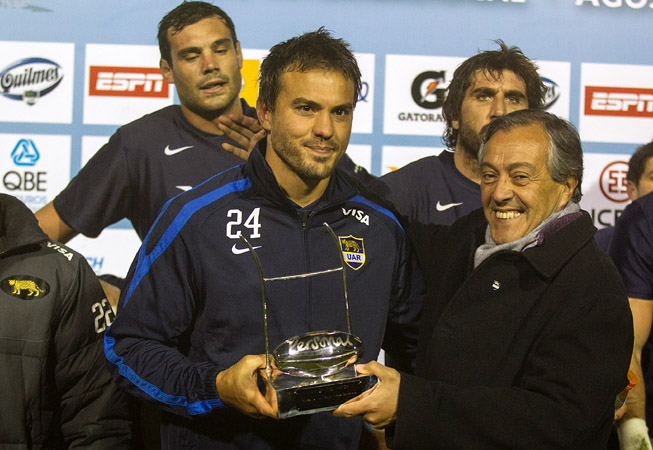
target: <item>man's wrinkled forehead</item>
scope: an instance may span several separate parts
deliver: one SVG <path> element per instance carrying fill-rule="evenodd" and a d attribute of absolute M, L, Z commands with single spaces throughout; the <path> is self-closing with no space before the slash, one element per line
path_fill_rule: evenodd
<path fill-rule="evenodd" d="M 518 75 L 508 69 L 499 70 L 479 69 L 470 75 L 468 80 L 466 92 L 469 92 L 473 90 L 479 85 L 493 84 L 504 80 L 504 74 L 507 78 L 513 76 L 522 83 L 525 90 L 525 81 Z"/>
<path fill-rule="evenodd" d="M 196 21 L 192 23 L 188 23 L 183 25 L 173 25 L 167 28 L 167 34 L 169 39 L 177 35 L 187 28 L 207 19 L 216 19 L 220 21 L 226 28 L 229 34 L 229 38 L 233 41 L 234 37 L 228 23 L 225 18 L 220 15 L 214 13 L 214 15 L 203 17 Z"/>

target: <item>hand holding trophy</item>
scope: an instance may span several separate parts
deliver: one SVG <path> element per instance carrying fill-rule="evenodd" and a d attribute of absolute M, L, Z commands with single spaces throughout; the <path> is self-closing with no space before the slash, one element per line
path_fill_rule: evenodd
<path fill-rule="evenodd" d="M 264 322 L 265 350 L 266 367 L 265 372 L 267 380 L 263 380 L 265 388 L 275 390 L 278 407 L 278 417 L 282 419 L 294 416 L 334 410 L 341 404 L 374 386 L 378 379 L 373 375 L 360 376 L 356 371 L 355 363 L 363 354 L 363 342 L 351 332 L 345 263 L 338 238 L 328 224 L 324 223 L 326 229 L 336 244 L 342 267 L 315 272 L 272 278 L 265 278 L 257 255 L 254 249 L 244 236 L 239 236 L 247 246 L 255 261 L 260 276 Z M 277 346 L 270 355 L 269 348 L 267 306 L 265 284 L 270 282 L 321 275 L 342 270 L 348 331 L 325 330 L 308 332 L 288 339 Z"/>

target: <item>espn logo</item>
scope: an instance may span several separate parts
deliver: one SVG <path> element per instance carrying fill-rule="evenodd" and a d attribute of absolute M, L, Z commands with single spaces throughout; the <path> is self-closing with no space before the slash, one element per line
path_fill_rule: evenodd
<path fill-rule="evenodd" d="M 89 96 L 145 97 L 143 98 L 169 98 L 169 85 L 163 78 L 158 68 L 116 67 L 90 66 Z"/>
<path fill-rule="evenodd" d="M 653 117 L 653 89 L 637 88 L 603 87 L 585 86 L 585 115 L 613 116 L 630 117 L 638 117 L 649 118 Z"/>

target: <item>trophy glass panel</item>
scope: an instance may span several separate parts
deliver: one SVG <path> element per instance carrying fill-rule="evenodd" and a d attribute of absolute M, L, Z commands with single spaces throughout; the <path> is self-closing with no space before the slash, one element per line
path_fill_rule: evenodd
<path fill-rule="evenodd" d="M 276 393 L 280 419 L 298 415 L 309 414 L 336 409 L 339 405 L 369 389 L 377 383 L 377 378 L 372 375 L 359 375 L 356 371 L 354 363 L 363 355 L 363 344 L 360 339 L 351 333 L 345 262 L 343 257 L 338 238 L 328 224 L 323 223 L 336 245 L 342 266 L 333 269 L 275 278 L 265 278 L 257 255 L 254 249 L 244 236 L 240 235 L 241 240 L 246 244 L 256 264 L 261 282 L 266 360 L 266 372 L 268 384 Z M 317 276 L 342 270 L 348 332 L 331 330 L 309 332 L 288 339 L 280 344 L 270 356 L 267 320 L 267 300 L 265 290 L 266 283 L 282 280 Z M 282 372 L 273 374 L 271 364 L 272 356 L 276 367 Z"/>

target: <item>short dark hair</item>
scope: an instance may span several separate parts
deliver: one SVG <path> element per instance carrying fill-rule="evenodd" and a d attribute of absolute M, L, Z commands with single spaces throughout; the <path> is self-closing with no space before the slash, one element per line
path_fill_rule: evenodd
<path fill-rule="evenodd" d="M 442 108 L 442 114 L 446 123 L 443 139 L 449 148 L 455 148 L 458 137 L 458 130 L 453 128 L 452 121 L 460 119 L 460 112 L 465 94 L 474 81 L 475 72 L 480 71 L 495 78 L 500 77 L 505 69 L 511 71 L 524 81 L 526 88 L 526 94 L 529 109 L 543 109 L 545 105 L 546 88 L 537 72 L 537 65 L 524 55 L 517 46 L 508 47 L 501 39 L 493 41 L 500 47 L 498 50 L 481 52 L 465 60 L 454 72 L 452 80 L 447 89 L 445 98 Z"/>
<path fill-rule="evenodd" d="M 354 82 L 355 88 L 353 103 L 355 106 L 361 90 L 361 74 L 355 57 L 351 51 L 348 43 L 341 39 L 333 38 L 330 32 L 322 27 L 315 31 L 310 32 L 275 45 L 271 48 L 269 53 L 263 60 L 260 67 L 259 86 L 259 99 L 270 111 L 274 110 L 275 103 L 280 91 L 280 82 L 282 75 L 286 72 L 298 71 L 303 72 L 315 69 L 338 72 L 343 75 L 346 79 Z"/>
<path fill-rule="evenodd" d="M 199 1 L 185 1 L 179 5 L 165 15 L 159 24 L 157 37 L 161 56 L 168 64 L 172 65 L 170 43 L 168 37 L 168 29 L 172 30 L 172 35 L 181 32 L 186 26 L 194 24 L 206 18 L 217 16 L 223 20 L 230 32 L 234 47 L 237 42 L 237 38 L 234 24 L 231 18 L 220 8 L 207 2 Z"/>
<path fill-rule="evenodd" d="M 516 111 L 496 119 L 489 125 L 478 155 L 479 162 L 481 164 L 485 145 L 497 131 L 509 131 L 515 128 L 535 124 L 539 124 L 548 136 L 549 142 L 547 160 L 547 166 L 552 179 L 558 183 L 565 183 L 569 177 L 575 177 L 578 183 L 570 199 L 578 204 L 582 196 L 581 186 L 583 177 L 583 153 L 580 138 L 576 129 L 571 123 L 550 113 L 540 110 L 532 110 L 528 109 Z"/>
<path fill-rule="evenodd" d="M 629 168 L 627 174 L 626 179 L 634 183 L 638 187 L 649 159 L 653 156 L 653 140 L 649 143 L 641 146 L 637 148 L 631 157 L 628 164 Z"/>

